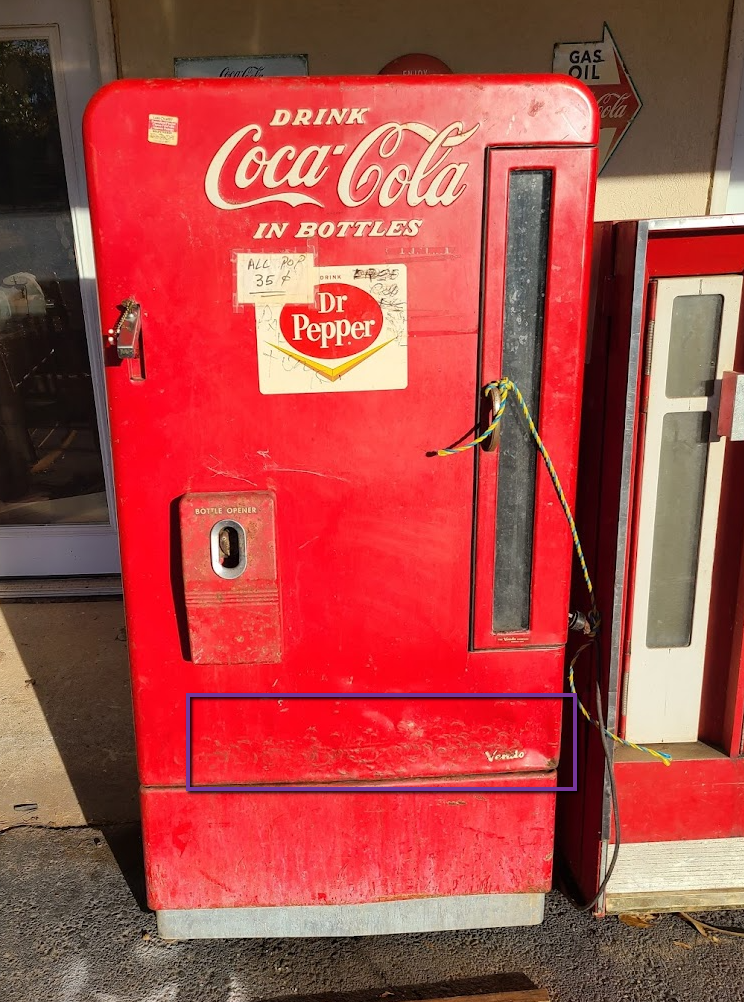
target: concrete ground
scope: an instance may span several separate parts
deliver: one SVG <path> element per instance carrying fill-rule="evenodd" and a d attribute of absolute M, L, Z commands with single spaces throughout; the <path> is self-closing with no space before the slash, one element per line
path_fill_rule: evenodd
<path fill-rule="evenodd" d="M 120 598 L 77 601 L 0 602 L 0 828 L 22 821 L 54 826 L 130 822 L 138 819 L 138 782 L 135 762 L 130 687 L 123 609 Z"/>
<path fill-rule="evenodd" d="M 6 1002 L 242 1002 L 319 995 L 329 1002 L 328 993 L 341 993 L 345 1002 L 391 1002 L 508 987 L 504 973 L 519 972 L 549 991 L 554 1002 L 739 1002 L 744 998 L 744 939 L 722 938 L 717 942 L 705 938 L 676 916 L 662 916 L 648 929 L 627 927 L 614 918 L 601 921 L 574 911 L 559 894 L 550 897 L 544 925 L 533 928 L 349 939 L 164 942 L 157 938 L 154 917 L 143 908 L 141 860 L 137 827 L 129 825 L 102 830 L 91 828 L 48 829 L 23 826 L 0 832 L 0 999 Z M 708 921 L 744 928 L 744 913 L 707 914 Z"/>

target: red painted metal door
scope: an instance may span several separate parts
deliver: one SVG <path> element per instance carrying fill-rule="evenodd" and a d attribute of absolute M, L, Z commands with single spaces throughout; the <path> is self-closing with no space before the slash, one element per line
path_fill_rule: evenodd
<path fill-rule="evenodd" d="M 508 788 L 555 785 L 562 700 L 509 697 L 560 692 L 572 545 L 547 479 L 525 447 L 517 411 L 509 412 L 500 450 L 442 458 L 429 454 L 467 436 L 477 418 L 482 385 L 510 368 L 536 412 L 570 498 L 575 478 L 587 280 L 585 267 L 596 163 L 596 111 L 585 90 L 562 78 L 453 78 L 446 80 L 124 81 L 102 91 L 87 112 L 86 139 L 104 329 L 114 326 L 122 300 L 134 297 L 142 320 L 112 335 L 105 347 L 151 901 L 156 908 L 363 902 L 395 897 L 546 890 L 550 883 L 553 799 L 551 794 L 327 793 L 187 792 L 187 762 L 195 787 L 328 782 Z M 190 721 L 193 753 L 186 740 L 187 693 L 270 694 L 260 699 L 194 700 Z M 361 699 L 362 694 L 495 694 L 505 699 Z M 337 694 L 327 702 L 279 698 L 283 694 Z M 405 850 L 413 825 L 420 853 Z"/>

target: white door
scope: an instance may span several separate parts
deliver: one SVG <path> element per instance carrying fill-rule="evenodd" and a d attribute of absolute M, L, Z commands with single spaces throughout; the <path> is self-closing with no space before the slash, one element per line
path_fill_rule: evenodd
<path fill-rule="evenodd" d="M 742 293 L 742 276 L 736 275 L 658 280 L 649 379 L 631 631 L 631 650 L 627 693 L 626 738 L 641 743 L 697 741 L 714 555 L 725 442 L 715 434 L 721 374 L 733 367 Z"/>
<path fill-rule="evenodd" d="M 108 574 L 119 568 L 110 467 L 102 359 L 90 226 L 83 163 L 81 124 L 84 107 L 102 81 L 92 0 L 2 0 L 0 7 L 0 359 L 0 578 Z"/>

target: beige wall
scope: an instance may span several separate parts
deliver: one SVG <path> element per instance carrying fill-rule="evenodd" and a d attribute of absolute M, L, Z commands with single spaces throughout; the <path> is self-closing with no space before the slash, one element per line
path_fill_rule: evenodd
<path fill-rule="evenodd" d="M 588 0 L 455 0 L 378 0 L 373 5 L 361 0 L 154 0 L 113 0 L 120 63 L 123 76 L 171 76 L 174 56 L 308 53 L 311 74 L 375 73 L 389 60 L 408 51 L 424 51 L 444 59 L 455 72 L 513 73 L 550 72 L 554 42 L 601 38 L 603 19 L 608 22 L 645 106 L 599 180 L 597 219 L 699 214 L 706 212 L 716 147 L 732 0 L 661 0 L 607 0 L 601 6 Z"/>

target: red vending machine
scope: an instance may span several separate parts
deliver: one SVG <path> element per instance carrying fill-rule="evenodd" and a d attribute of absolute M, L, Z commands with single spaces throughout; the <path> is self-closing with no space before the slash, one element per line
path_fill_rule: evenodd
<path fill-rule="evenodd" d="M 583 725 L 579 743 L 580 793 L 565 797 L 559 812 L 559 850 L 586 900 L 606 885 L 596 905 L 599 913 L 698 909 L 744 905 L 744 505 L 744 339 L 741 308 L 744 267 L 744 216 L 729 216 L 599 224 L 596 233 L 596 308 L 587 359 L 577 515 L 603 615 L 601 679 L 608 726 L 624 740 L 612 743 L 620 826 L 612 808 L 612 786 L 596 731 Z M 590 672 L 582 671 L 584 701 L 593 706 Z"/>
<path fill-rule="evenodd" d="M 588 92 L 566 78 L 455 77 L 225 81 L 126 81 L 104 88 L 87 111 L 85 134 L 104 336 L 135 713 L 149 900 L 165 937 L 355 934 L 540 922 L 551 873 L 571 555 L 570 533 L 520 411 L 508 402 L 500 442 L 442 457 L 436 450 L 468 441 L 491 415 L 484 386 L 506 374 L 522 389 L 570 498 L 575 487 L 597 132 L 596 109 Z"/>

